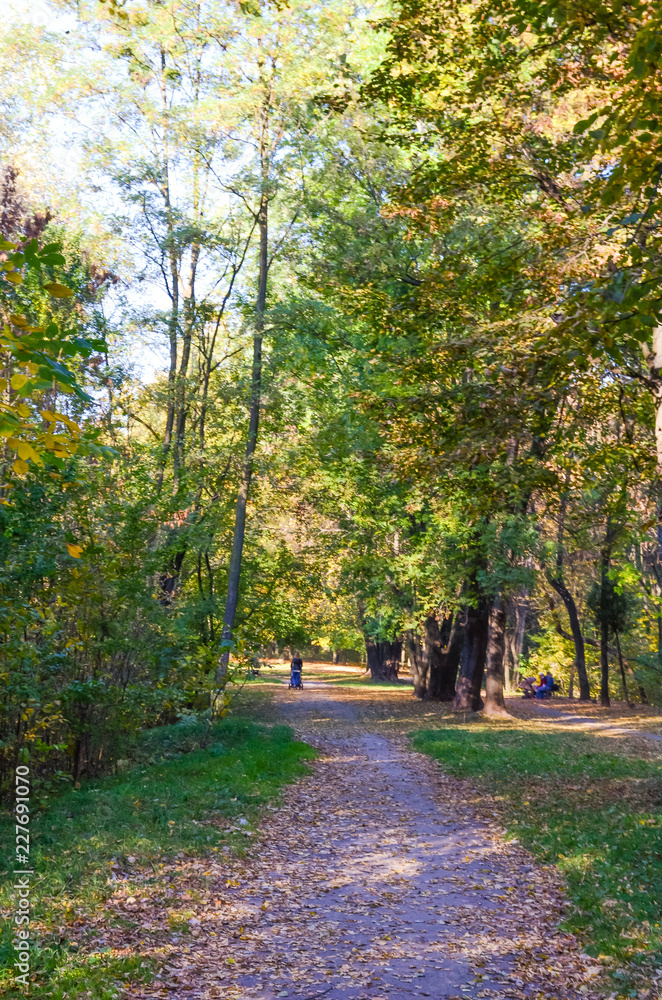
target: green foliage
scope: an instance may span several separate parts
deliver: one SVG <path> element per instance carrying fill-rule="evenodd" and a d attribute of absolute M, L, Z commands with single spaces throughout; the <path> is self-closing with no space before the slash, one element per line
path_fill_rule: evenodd
<path fill-rule="evenodd" d="M 77 372 L 67 367 L 67 362 L 77 364 L 97 351 L 106 352 L 107 346 L 103 337 L 84 337 L 79 318 L 69 310 L 65 320 L 70 329 L 63 329 L 54 316 L 51 300 L 72 299 L 74 292 L 60 282 L 46 279 L 59 272 L 66 263 L 59 243 L 49 243 L 40 247 L 36 238 L 17 244 L 0 235 L 0 321 L 4 323 L 0 339 L 0 346 L 4 359 L 4 376 L 0 381 L 0 436 L 6 440 L 3 480 L 7 478 L 7 460 L 12 449 L 16 455 L 11 469 L 18 476 L 26 475 L 30 462 L 63 468 L 63 460 L 81 449 L 88 454 L 94 449 L 93 439 L 80 441 L 80 429 L 75 419 L 52 406 L 57 392 L 70 394 L 84 402 L 91 402 L 91 397 L 81 388 Z"/>
<path fill-rule="evenodd" d="M 602 585 L 595 580 L 587 596 L 587 606 L 595 618 L 596 623 L 600 626 L 604 620 L 611 634 L 626 632 L 632 622 L 632 607 L 627 593 L 623 591 L 619 592 L 613 581 L 608 579 L 606 583 L 604 595 Z"/>

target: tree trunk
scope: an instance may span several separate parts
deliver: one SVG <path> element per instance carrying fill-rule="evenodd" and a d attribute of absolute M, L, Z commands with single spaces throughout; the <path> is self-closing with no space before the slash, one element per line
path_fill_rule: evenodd
<path fill-rule="evenodd" d="M 654 428 L 656 448 L 657 494 L 657 526 L 658 560 L 662 565 L 662 326 L 658 326 L 653 329 L 651 350 L 646 343 L 642 344 L 642 350 L 648 366 L 650 374 L 649 386 L 653 397 L 655 412 L 655 423 Z"/>
<path fill-rule="evenodd" d="M 443 646 L 447 643 L 450 633 L 450 619 L 443 618 L 440 625 L 436 614 L 430 614 L 424 624 L 424 640 L 428 670 L 427 698 L 438 698 L 437 691 L 440 679 L 439 675 L 443 660 Z"/>
<path fill-rule="evenodd" d="M 170 606 L 176 589 L 187 547 L 185 542 L 175 553 L 169 562 L 167 570 L 159 576 L 159 583 L 161 592 L 161 596 L 158 602 L 163 606 Z"/>
<path fill-rule="evenodd" d="M 173 464 L 175 483 L 177 483 L 181 467 L 184 461 L 185 445 L 185 430 L 188 406 L 187 401 L 186 381 L 188 374 L 195 321 L 195 285 L 197 268 L 200 251 L 199 245 L 195 244 L 192 248 L 192 255 L 187 293 L 184 303 L 184 327 L 182 339 L 182 352 L 176 384 L 176 402 L 174 424 L 174 445 Z"/>
<path fill-rule="evenodd" d="M 520 678 L 520 658 L 522 653 L 529 605 L 527 590 L 523 590 L 520 597 L 514 597 L 506 603 L 506 607 L 510 606 L 513 625 L 511 629 L 506 628 L 506 653 L 504 674 L 506 690 L 510 691 L 517 688 Z M 508 670 L 509 660 L 511 669 Z M 509 616 L 507 612 L 507 621 Z"/>
<path fill-rule="evenodd" d="M 377 641 L 367 636 L 365 640 L 366 644 L 367 664 L 370 671 L 372 680 L 389 681 L 397 680 L 400 663 L 402 644 L 400 640 L 396 639 L 392 641 Z"/>
<path fill-rule="evenodd" d="M 399 639 L 384 644 L 385 648 L 383 657 L 384 671 L 384 675 L 387 679 L 397 681 L 401 663 L 402 641 Z"/>
<path fill-rule="evenodd" d="M 465 637 L 465 620 L 466 612 L 460 612 L 444 620 L 440 633 L 440 647 L 438 661 L 431 665 L 429 692 L 430 698 L 442 701 L 453 701 L 455 694 L 456 679 Z"/>
<path fill-rule="evenodd" d="M 242 473 L 242 478 L 235 509 L 235 521 L 228 577 L 227 592 L 222 633 L 223 651 L 216 678 L 221 681 L 226 677 L 231 647 L 239 590 L 246 520 L 246 512 L 258 435 L 262 371 L 262 345 L 266 304 L 268 265 L 268 196 L 263 186 L 258 217 L 260 242 L 258 288 L 253 346 L 253 355 L 248 439 Z"/>
<path fill-rule="evenodd" d="M 600 655 L 601 677 L 600 702 L 601 706 L 606 707 L 610 707 L 609 686 L 609 671 L 608 648 L 608 623 L 602 620 L 600 628 Z"/>
<path fill-rule="evenodd" d="M 178 485 L 180 469 L 184 462 L 185 444 L 185 428 L 188 408 L 187 395 L 187 381 L 193 334 L 196 321 L 196 278 L 201 249 L 200 242 L 194 241 L 191 245 L 191 254 L 188 285 L 184 300 L 184 325 L 182 343 L 182 353 L 177 382 L 173 467 L 175 487 Z M 192 213 L 197 224 L 201 222 L 200 179 L 200 156 L 196 154 L 193 167 Z"/>
<path fill-rule="evenodd" d="M 414 692 L 417 697 L 437 700 L 452 701 L 455 694 L 455 682 L 464 640 L 464 629 L 459 616 L 451 615 L 442 619 L 441 626 L 436 614 L 430 614 L 424 624 L 423 638 L 411 630 L 407 631 L 407 646 L 411 663 L 414 683 Z"/>
<path fill-rule="evenodd" d="M 601 555 L 600 621 L 600 654 L 601 676 L 600 703 L 602 707 L 610 707 L 609 684 L 609 654 L 608 650 L 609 634 L 608 593 L 609 580 L 608 575 L 610 560 L 612 534 L 610 521 L 608 518 L 605 539 Z"/>
<path fill-rule="evenodd" d="M 161 492 L 166 463 L 171 446 L 175 412 L 175 390 L 178 350 L 179 314 L 179 260 L 177 252 L 177 243 L 174 238 L 175 218 L 171 203 L 170 178 L 170 160 L 167 136 L 166 134 L 163 163 L 163 177 L 161 187 L 161 193 L 164 202 L 168 244 L 168 262 L 170 274 L 170 286 L 167 290 L 171 301 L 171 307 L 168 325 L 169 349 L 168 391 L 165 428 L 161 458 L 157 475 L 157 492 Z M 165 94 L 166 52 L 162 45 L 161 52 L 162 94 L 165 106 Z"/>
<path fill-rule="evenodd" d="M 491 609 L 489 623 L 489 632 L 486 667 L 486 694 L 484 710 L 485 716 L 510 718 L 510 714 L 506 711 L 503 692 L 504 680 L 505 631 L 506 613 L 501 600 L 497 599 Z"/>
<path fill-rule="evenodd" d="M 484 597 L 478 599 L 477 607 L 468 607 L 463 653 L 452 711 L 459 712 L 479 711 L 482 707 L 481 691 L 487 647 L 489 616 L 489 604 Z"/>
<path fill-rule="evenodd" d="M 580 701 L 587 701 L 591 700 L 590 686 L 586 669 L 585 646 L 575 601 L 563 580 L 564 542 L 565 515 L 567 504 L 567 495 L 565 492 L 561 497 L 557 543 L 556 573 L 554 577 L 549 574 L 549 582 L 562 599 L 568 614 L 575 651 L 575 668 L 577 672 L 580 690 Z M 566 486 L 569 486 L 570 476 L 569 467 L 566 476 Z"/>
<path fill-rule="evenodd" d="M 650 385 L 655 405 L 655 427 L 657 486 L 658 495 L 657 510 L 657 521 L 658 563 L 662 566 L 662 326 L 658 326 L 653 329 L 652 350 L 649 349 L 647 344 L 641 344 L 649 368 L 651 379 Z M 658 661 L 662 666 L 662 629 L 658 634 Z M 648 704 L 646 693 L 642 685 L 638 684 L 642 704 Z"/>
<path fill-rule="evenodd" d="M 421 699 L 428 697 L 429 693 L 429 669 L 430 665 L 428 652 L 425 641 L 421 641 L 421 637 L 411 629 L 406 631 L 406 641 L 411 667 L 415 696 Z"/>
<path fill-rule="evenodd" d="M 615 636 L 621 676 L 625 703 L 630 707 L 631 705 L 628 692 L 623 659 L 621 649 L 619 632 L 615 631 Z"/>
<path fill-rule="evenodd" d="M 577 609 L 574 599 L 565 585 L 561 580 L 550 578 L 549 582 L 562 599 L 568 614 L 572 636 L 575 648 L 575 657 L 574 664 L 577 674 L 580 690 L 580 701 L 591 701 L 590 686 L 586 669 L 585 648 L 583 636 L 581 631 Z"/>
<path fill-rule="evenodd" d="M 648 706 L 649 702 L 646 691 L 642 684 L 636 679 L 634 672 L 631 667 L 628 667 L 628 671 L 630 675 L 637 685 L 638 690 L 640 698 L 640 703 Z"/>

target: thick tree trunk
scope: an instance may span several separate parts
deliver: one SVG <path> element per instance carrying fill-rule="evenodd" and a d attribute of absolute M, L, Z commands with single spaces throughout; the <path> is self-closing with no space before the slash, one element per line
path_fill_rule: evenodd
<path fill-rule="evenodd" d="M 235 509 L 235 520 L 222 633 L 222 639 L 224 646 L 216 678 L 221 682 L 227 673 L 238 599 L 246 521 L 246 513 L 253 468 L 253 460 L 257 444 L 261 395 L 262 365 L 262 345 L 266 304 L 268 265 L 268 196 L 263 187 L 258 218 L 260 242 L 258 288 L 253 346 L 253 355 L 248 439 L 242 473 L 242 478 Z"/>
<path fill-rule="evenodd" d="M 424 642 L 428 671 L 427 698 L 438 698 L 437 689 L 439 685 L 439 673 L 442 666 L 443 656 L 443 647 L 449 636 L 448 619 L 442 618 L 441 627 L 435 613 L 428 616 L 424 624 Z"/>
<path fill-rule="evenodd" d="M 440 630 L 440 650 L 438 662 L 431 667 L 429 690 L 431 698 L 442 701 L 453 701 L 455 694 L 456 680 L 465 637 L 465 629 L 466 611 L 457 613 L 444 621 Z"/>
<path fill-rule="evenodd" d="M 429 697 L 429 658 L 426 644 L 417 633 L 412 630 L 406 630 L 406 644 L 410 662 L 415 696 L 421 699 Z"/>
<path fill-rule="evenodd" d="M 506 710 L 503 693 L 504 679 L 505 631 L 506 615 L 502 601 L 498 599 L 494 604 L 490 612 L 489 629 L 486 669 L 486 692 L 485 703 L 483 711 L 486 716 L 511 718 Z"/>
<path fill-rule="evenodd" d="M 440 623 L 435 613 L 428 616 L 424 624 L 424 633 L 422 637 L 411 630 L 407 632 L 407 646 L 411 663 L 414 683 L 414 692 L 417 697 L 437 700 L 452 701 L 455 694 L 455 684 L 464 638 L 464 629 L 459 615 L 444 617 Z"/>
<path fill-rule="evenodd" d="M 415 695 L 420 698 L 436 698 L 435 689 L 438 683 L 438 674 L 442 661 L 442 635 L 436 615 L 431 613 L 425 620 L 423 638 L 413 632 L 408 632 L 408 647 L 412 664 L 412 669 Z"/>
<path fill-rule="evenodd" d="M 382 680 L 397 681 L 400 664 L 402 644 L 400 640 L 396 639 L 392 641 L 378 641 L 366 636 L 365 640 L 366 644 L 367 664 L 370 671 L 372 680 Z"/>
<path fill-rule="evenodd" d="M 478 711 L 483 707 L 481 691 L 487 647 L 489 616 L 489 603 L 481 596 L 476 607 L 468 607 L 463 653 L 453 706 L 453 711 L 458 712 Z"/>

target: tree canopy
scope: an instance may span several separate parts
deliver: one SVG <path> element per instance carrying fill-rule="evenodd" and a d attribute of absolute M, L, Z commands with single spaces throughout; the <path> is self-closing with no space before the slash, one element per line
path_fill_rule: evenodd
<path fill-rule="evenodd" d="M 0 310 L 2 481 L 0 485 L 0 753 L 5 781 L 27 741 L 39 759 L 44 785 L 100 772 L 124 755 L 136 731 L 192 713 L 223 714 L 228 679 L 260 659 L 298 652 L 364 660 L 375 679 L 393 679 L 408 666 L 417 697 L 451 701 L 458 712 L 504 713 L 503 693 L 527 675 L 550 671 L 570 696 L 658 700 L 662 693 L 662 396 L 660 10 L 651 3 L 418 0 L 365 8 L 348 2 L 165 0 L 61 0 L 47 29 L 28 19 L 5 27 L 0 54 L 4 113 L 0 139 Z"/>

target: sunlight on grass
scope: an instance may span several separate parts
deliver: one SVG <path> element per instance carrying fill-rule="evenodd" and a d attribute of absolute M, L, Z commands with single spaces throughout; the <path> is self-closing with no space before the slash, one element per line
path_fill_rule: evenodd
<path fill-rule="evenodd" d="M 502 726 L 475 724 L 470 727 L 451 725 L 415 734 L 415 746 L 439 760 L 447 774 L 470 779 L 493 796 L 502 811 L 506 829 L 543 862 L 557 864 L 566 876 L 571 907 L 565 924 L 579 936 L 590 954 L 605 956 L 615 964 L 636 962 L 662 953 L 659 900 L 662 895 L 662 763 L 616 752 L 613 742 L 588 733 L 537 730 L 524 724 Z"/>

